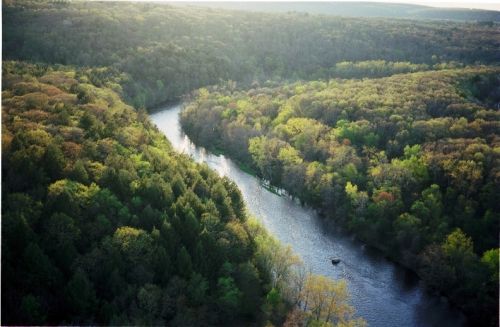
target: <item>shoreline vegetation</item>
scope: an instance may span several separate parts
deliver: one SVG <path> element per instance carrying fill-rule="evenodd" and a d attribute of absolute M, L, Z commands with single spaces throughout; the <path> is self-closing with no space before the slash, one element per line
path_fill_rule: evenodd
<path fill-rule="evenodd" d="M 306 272 L 302 263 L 289 247 L 282 246 L 254 219 L 249 219 L 240 193 L 234 183 L 173 150 L 163 134 L 155 129 L 146 115 L 125 104 L 113 90 L 86 83 L 88 74 L 84 71 L 62 66 L 53 67 L 3 61 L 2 117 L 2 159 L 4 204 L 2 210 L 2 284 L 3 322 L 9 324 L 54 324 L 58 323 L 139 325 L 159 324 L 184 325 L 187 321 L 213 324 L 270 323 L 279 325 L 284 322 L 305 321 L 312 323 L 344 323 L 353 326 L 366 326 L 363 318 L 354 318 L 354 309 L 350 306 L 345 282 L 332 280 Z"/>
<path fill-rule="evenodd" d="M 226 152 L 223 148 L 211 147 L 207 150 L 212 154 L 219 156 L 226 156 L 230 158 L 235 162 L 239 169 L 251 176 L 258 178 L 261 186 L 270 192 L 281 197 L 283 189 L 280 189 L 274 186 L 268 181 L 263 179 L 259 176 L 258 171 L 247 163 L 240 161 L 235 158 L 231 158 L 230 154 Z"/>
<path fill-rule="evenodd" d="M 262 87 L 238 90 L 216 87 L 197 90 L 181 114 L 181 124 L 185 132 L 194 142 L 203 146 L 207 144 L 225 149 L 228 156 L 244 162 L 257 171 L 260 178 L 271 181 L 272 189 L 283 188 L 292 196 L 319 210 L 322 215 L 342 225 L 362 241 L 379 250 L 387 257 L 417 272 L 430 289 L 445 295 L 471 317 L 487 325 L 488 313 L 496 311 L 496 280 L 497 257 L 498 204 L 493 200 L 498 192 L 498 155 L 497 150 L 499 120 L 496 109 L 500 96 L 497 91 L 500 84 L 500 68 L 481 66 L 446 70 L 399 74 L 390 77 L 287 83 L 272 88 Z M 478 300 L 484 307 L 474 306 Z"/>
<path fill-rule="evenodd" d="M 240 192 L 234 183 L 173 150 L 165 137 L 152 126 L 145 109 L 181 100 L 191 102 L 181 116 L 183 128 L 195 143 L 227 152 L 241 166 L 315 208 L 322 209 L 360 237 L 417 271 L 430 288 L 442 292 L 468 315 L 469 325 L 498 326 L 498 307 L 499 153 L 499 22 L 464 22 L 337 17 L 299 13 L 259 13 L 153 3 L 7 0 L 2 3 L 3 37 L 2 109 L 2 314 L 3 324 L 57 324 L 170 325 L 301 324 L 365 325 L 348 304 L 345 283 L 303 273 L 291 252 L 270 238 L 253 233 L 262 230 L 248 219 Z M 335 308 L 327 304 L 334 298 L 341 300 Z"/>

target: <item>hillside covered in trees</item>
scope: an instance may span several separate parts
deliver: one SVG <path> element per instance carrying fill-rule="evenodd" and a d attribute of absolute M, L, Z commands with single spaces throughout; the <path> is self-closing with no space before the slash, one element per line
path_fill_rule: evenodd
<path fill-rule="evenodd" d="M 446 294 L 478 323 L 494 326 L 498 320 L 498 248 L 500 176 L 499 136 L 500 70 L 497 66 L 401 74 L 377 79 L 314 81 L 237 91 L 223 86 L 199 90 L 180 115 L 183 128 L 193 141 L 208 147 L 218 148 L 255 170 L 257 174 L 322 212 L 354 233 L 361 239 L 418 272 L 429 286 Z"/>
<path fill-rule="evenodd" d="M 188 2 L 187 4 L 193 6 L 205 6 L 215 8 L 220 8 L 238 10 L 244 10 L 258 12 L 299 12 L 303 13 L 350 17 L 378 17 L 416 19 L 433 19 L 466 21 L 493 22 L 500 22 L 500 12 L 491 10 L 460 8 L 442 8 L 416 4 L 402 3 L 355 1 L 332 1 L 284 2 L 246 2 L 230 1 L 222 2 L 208 1 L 206 2 Z M 461 5 L 465 6 L 468 4 L 464 3 Z"/>
<path fill-rule="evenodd" d="M 91 70 L 33 65 L 17 62 L 3 62 L 2 123 L 2 324 L 67 324 L 156 325 L 187 326 L 262 323 L 269 319 L 277 324 L 297 316 L 314 321 L 335 321 L 363 325 L 363 320 L 352 319 L 353 311 L 347 302 L 348 296 L 345 284 L 306 274 L 300 260 L 270 237 L 256 222 L 246 220 L 245 206 L 239 191 L 233 182 L 173 151 L 163 135 L 152 126 L 144 111 L 137 112 L 122 102 L 116 92 L 90 83 Z M 328 309 L 324 305 L 334 295 L 336 300 L 336 314 L 307 317 L 314 306 L 300 307 L 312 297 L 321 311 Z M 331 293 L 318 299 L 317 279 Z"/>
<path fill-rule="evenodd" d="M 264 13 L 216 10 L 208 8 L 151 3 L 62 2 L 28 1 L 3 1 L 3 44 L 4 58 L 9 59 L 83 66 L 105 66 L 110 68 L 91 77 L 96 84 L 114 74 L 115 90 L 123 94 L 129 102 L 137 107 L 152 107 L 167 101 L 173 101 L 196 88 L 231 79 L 245 85 L 270 79 L 301 79 L 310 80 L 335 77 L 335 64 L 346 61 L 384 60 L 390 62 L 410 62 L 416 64 L 439 65 L 499 62 L 500 31 L 496 24 L 447 22 L 443 21 L 415 21 L 376 19 L 346 18 L 298 13 Z"/>
<path fill-rule="evenodd" d="M 498 23 L 349 18 L 301 13 L 258 13 L 156 3 L 4 0 L 3 8 L 3 61 L 2 82 L 2 312 L 3 324 L 150 325 L 192 326 L 205 325 L 318 325 L 363 326 L 349 303 L 346 283 L 308 274 L 289 248 L 284 248 L 247 215 L 241 194 L 233 182 L 175 152 L 162 134 L 150 122 L 146 111 L 167 102 L 188 100 L 181 122 L 193 141 L 230 155 L 276 186 L 313 207 L 389 257 L 416 271 L 428 286 L 446 295 L 468 315 L 471 325 L 498 326 L 499 137 L 500 69 L 500 29 Z"/>

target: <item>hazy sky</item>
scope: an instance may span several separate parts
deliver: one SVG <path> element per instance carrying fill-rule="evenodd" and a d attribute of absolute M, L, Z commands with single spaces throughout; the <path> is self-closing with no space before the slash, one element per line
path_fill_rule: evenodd
<path fill-rule="evenodd" d="M 412 1 L 411 0 L 405 1 L 388 0 L 386 1 L 375 1 L 367 0 L 373 2 L 380 2 L 403 3 L 407 3 L 418 4 L 436 7 L 441 7 L 464 8 L 473 8 L 495 10 L 500 11 L 500 0 L 494 0 L 486 1 L 488 0 L 478 1 L 450 1 L 443 0 L 437 1 L 428 0 Z"/>

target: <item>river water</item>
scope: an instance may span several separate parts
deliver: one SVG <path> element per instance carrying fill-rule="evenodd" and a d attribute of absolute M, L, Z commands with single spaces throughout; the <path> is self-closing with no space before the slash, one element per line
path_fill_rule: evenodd
<path fill-rule="evenodd" d="M 445 299 L 427 293 L 415 275 L 409 271 L 389 261 L 375 251 L 367 249 L 362 243 L 356 241 L 350 236 L 326 226 L 324 220 L 319 217 L 315 211 L 301 206 L 286 196 L 279 196 L 265 189 L 259 179 L 244 172 L 228 158 L 223 155 L 215 155 L 192 143 L 182 131 L 179 120 L 180 105 L 167 107 L 151 115 L 151 119 L 166 136 L 176 150 L 191 156 L 196 162 L 205 162 L 213 169 L 233 180 L 241 190 L 248 209 L 270 232 L 284 244 L 290 244 L 295 252 L 301 256 L 305 263 L 314 273 L 328 276 L 335 279 L 341 278 L 346 279 L 351 297 L 351 304 L 356 308 L 356 315 L 364 318 L 370 326 L 464 326 L 464 316 L 458 311 L 450 307 Z M 340 258 L 341 262 L 334 267 L 329 260 L 333 257 Z"/>

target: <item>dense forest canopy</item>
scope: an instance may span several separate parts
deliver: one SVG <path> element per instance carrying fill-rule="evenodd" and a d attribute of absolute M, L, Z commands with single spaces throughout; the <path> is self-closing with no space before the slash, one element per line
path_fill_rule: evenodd
<path fill-rule="evenodd" d="M 220 178 L 206 167 L 194 164 L 187 158 L 175 153 L 161 134 L 153 128 L 144 112 L 138 113 L 123 103 L 113 91 L 90 84 L 87 71 L 61 70 L 12 62 L 3 62 L 2 118 L 2 201 L 2 301 L 3 323 L 14 324 L 72 323 L 81 324 L 165 324 L 182 325 L 186 321 L 216 323 L 258 314 L 258 307 L 241 307 L 237 302 L 244 301 L 261 305 L 265 283 L 265 270 L 257 268 L 252 262 L 256 257 L 255 238 L 249 234 L 245 221 L 244 205 L 238 190 L 232 182 Z"/>
<path fill-rule="evenodd" d="M 198 2 L 186 3 L 189 5 L 238 10 L 246 10 L 258 12 L 301 12 L 313 14 L 327 14 L 335 16 L 356 17 L 383 17 L 417 19 L 443 19 L 465 21 L 496 22 L 500 22 L 500 12 L 491 10 L 456 8 L 439 8 L 422 5 L 404 3 L 374 2 L 337 1 L 319 2 L 310 1 L 305 2 L 220 2 L 206 1 L 208 2 Z"/>
<path fill-rule="evenodd" d="M 185 96 L 188 102 L 181 118 L 186 132 L 198 143 L 222 150 L 267 180 L 308 204 L 395 260 L 415 270 L 430 287 L 448 296 L 477 325 L 498 326 L 498 248 L 500 176 L 499 114 L 500 94 L 500 29 L 498 23 L 348 18 L 302 13 L 258 13 L 156 3 L 7 1 L 3 2 L 3 57 L 2 90 L 2 320 L 3 324 L 226 325 L 268 324 L 293 326 L 304 321 L 317 325 L 359 326 L 365 323 L 352 314 L 345 283 L 307 274 L 301 261 L 248 217 L 237 185 L 174 151 L 150 121 L 145 110 Z"/>
<path fill-rule="evenodd" d="M 254 169 L 262 177 L 310 205 L 320 209 L 328 217 L 343 225 L 367 243 L 378 248 L 391 257 L 416 270 L 429 286 L 446 294 L 478 323 L 495 325 L 498 295 L 498 248 L 500 176 L 500 120 L 498 108 L 500 104 L 500 67 L 479 67 L 403 74 L 378 79 L 314 81 L 237 91 L 221 86 L 199 90 L 182 113 L 181 122 L 185 131 L 196 143 L 220 149 Z"/>
<path fill-rule="evenodd" d="M 137 112 L 122 102 L 116 92 L 90 83 L 91 70 L 32 65 L 19 62 L 3 62 L 2 125 L 2 309 L 4 324 L 81 324 L 198 326 L 203 325 L 263 324 L 268 320 L 276 324 L 298 317 L 315 322 L 341 322 L 363 327 L 364 320 L 353 318 L 353 310 L 349 304 L 345 282 L 336 282 L 308 274 L 298 258 L 287 248 L 283 248 L 255 222 L 246 219 L 245 207 L 240 192 L 233 182 L 173 151 L 163 135 L 152 126 L 144 111 Z M 335 297 L 336 314 L 312 316 L 311 310 L 323 309 Z M 316 288 L 316 279 L 330 292 L 326 295 Z M 317 306 L 303 306 L 313 297 Z"/>
<path fill-rule="evenodd" d="M 210 8 L 147 3 L 80 2 L 58 3 L 31 1 L 5 1 L 3 8 L 3 56 L 8 59 L 87 66 L 106 66 L 110 69 L 94 77 L 94 81 L 104 81 L 112 76 L 118 90 L 135 106 L 151 107 L 167 101 L 171 101 L 196 88 L 229 79 L 249 85 L 253 82 L 262 82 L 268 79 L 322 79 L 335 76 L 335 64 L 346 61 L 384 60 L 390 62 L 410 62 L 416 64 L 436 65 L 457 62 L 466 64 L 499 62 L 500 30 L 497 24 L 418 21 L 332 17 L 325 15 L 309 15 L 302 13 L 261 13 L 215 10 Z"/>

